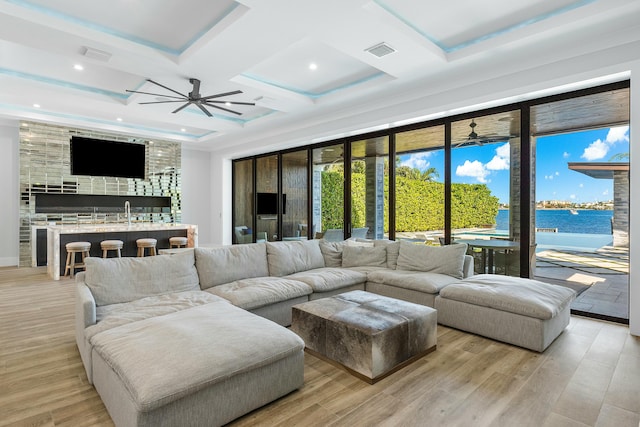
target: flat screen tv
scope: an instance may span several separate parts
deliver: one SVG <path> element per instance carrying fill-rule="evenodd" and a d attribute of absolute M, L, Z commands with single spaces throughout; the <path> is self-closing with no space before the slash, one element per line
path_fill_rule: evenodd
<path fill-rule="evenodd" d="M 276 215 L 278 212 L 277 207 L 277 203 L 278 197 L 277 193 L 257 193 L 257 215 Z M 282 214 L 284 215 L 286 212 L 286 194 L 282 194 Z"/>
<path fill-rule="evenodd" d="M 145 144 L 139 144 L 105 140 L 73 136 L 70 143 L 70 162 L 72 175 L 82 175 L 133 178 L 145 179 Z"/>

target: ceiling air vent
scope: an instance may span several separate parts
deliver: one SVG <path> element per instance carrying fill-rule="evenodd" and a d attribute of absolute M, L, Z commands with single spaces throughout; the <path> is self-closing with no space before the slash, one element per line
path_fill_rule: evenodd
<path fill-rule="evenodd" d="M 394 52 L 396 52 L 396 50 L 385 43 L 381 43 L 366 49 L 364 50 L 372 54 L 377 57 L 381 57 L 385 56 Z"/>
<path fill-rule="evenodd" d="M 112 54 L 108 52 L 85 46 L 86 47 L 82 47 L 81 52 L 82 55 L 87 57 L 93 59 L 106 62 L 111 58 Z"/>

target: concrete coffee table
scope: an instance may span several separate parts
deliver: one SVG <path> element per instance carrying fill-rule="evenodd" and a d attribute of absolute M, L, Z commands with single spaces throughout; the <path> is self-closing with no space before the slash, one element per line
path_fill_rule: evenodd
<path fill-rule="evenodd" d="M 291 329 L 299 335 L 305 342 L 307 352 L 318 357 L 341 366 L 354 375 L 372 384 L 436 349 L 437 339 L 437 312 L 432 308 L 362 291 L 353 291 L 331 297 L 298 304 L 293 307 Z"/>

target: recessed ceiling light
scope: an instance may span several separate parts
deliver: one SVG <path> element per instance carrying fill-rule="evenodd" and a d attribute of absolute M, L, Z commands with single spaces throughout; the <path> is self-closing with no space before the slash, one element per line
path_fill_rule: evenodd
<path fill-rule="evenodd" d="M 309 69 L 312 70 L 316 70 L 317 68 L 317 64 L 312 62 L 312 63 L 309 64 Z"/>
<path fill-rule="evenodd" d="M 119 117 L 115 119 L 118 120 L 116 121 L 122 122 L 123 119 Z"/>
<path fill-rule="evenodd" d="M 231 102 L 225 102 L 226 107 L 227 106 L 231 106 Z"/>
<path fill-rule="evenodd" d="M 83 65 L 79 64 L 75 64 L 74 67 L 75 70 L 80 71 L 84 70 L 84 69 Z"/>
<path fill-rule="evenodd" d="M 34 102 L 33 107 L 38 108 L 42 107 L 40 105 L 40 104 L 35 103 Z"/>
<path fill-rule="evenodd" d="M 186 129 L 185 128 L 181 128 L 181 132 L 186 132 Z"/>

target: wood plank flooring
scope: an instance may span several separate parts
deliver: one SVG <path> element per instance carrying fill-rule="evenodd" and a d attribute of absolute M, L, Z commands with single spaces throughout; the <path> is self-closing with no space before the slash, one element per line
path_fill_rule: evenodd
<path fill-rule="evenodd" d="M 308 355 L 305 360 L 305 384 L 303 388 L 233 422 L 232 426 L 440 426 L 638 426 L 640 422 L 640 339 L 629 335 L 628 327 L 574 316 L 567 329 L 543 355 L 441 326 L 438 327 L 438 350 L 372 386 L 327 363 Z M 5 269 L 0 269 L 0 426 L 109 426 L 113 424 L 94 388 L 88 384 L 75 343 L 74 330 L 74 282 L 69 279 L 51 282 L 42 269 Z"/>

